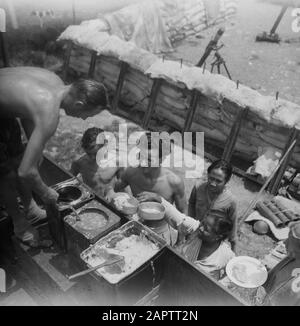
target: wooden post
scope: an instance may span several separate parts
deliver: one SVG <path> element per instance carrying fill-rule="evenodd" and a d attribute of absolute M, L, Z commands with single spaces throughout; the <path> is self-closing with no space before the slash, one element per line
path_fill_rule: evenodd
<path fill-rule="evenodd" d="M 90 64 L 88 75 L 89 76 L 87 77 L 92 79 L 94 77 L 94 73 L 96 65 L 97 57 L 97 53 L 96 51 L 92 51 L 91 59 Z"/>
<path fill-rule="evenodd" d="M 287 156 L 285 160 L 280 168 L 272 180 L 268 189 L 271 194 L 276 195 L 280 187 L 280 184 L 286 170 L 287 169 L 291 159 L 295 147 L 294 147 Z M 293 128 L 290 133 L 288 140 L 288 141 L 283 152 L 282 156 L 284 156 L 288 149 L 294 141 L 298 139 L 299 137 L 299 130 Z"/>
<path fill-rule="evenodd" d="M 121 66 L 119 76 L 115 93 L 112 103 L 112 113 L 116 113 L 118 108 L 119 100 L 124 82 L 125 80 L 125 76 L 129 66 L 127 63 L 123 62 L 121 62 Z"/>
<path fill-rule="evenodd" d="M 151 119 L 153 113 L 155 109 L 156 100 L 160 90 L 161 85 L 163 80 L 159 78 L 158 79 L 154 79 L 151 91 L 149 103 L 147 110 L 145 114 L 142 126 L 145 129 L 147 129 Z"/>
<path fill-rule="evenodd" d="M 1 49 L 3 64 L 4 67 L 8 67 L 10 66 L 9 61 L 7 48 L 6 43 L 5 37 L 5 33 L 0 32 L 0 41 Z"/>
<path fill-rule="evenodd" d="M 236 144 L 241 127 L 243 119 L 245 118 L 247 114 L 249 109 L 247 108 L 246 108 L 239 111 L 232 127 L 229 135 L 223 152 L 222 159 L 228 162 L 230 162 L 234 151 L 235 145 Z"/>
<path fill-rule="evenodd" d="M 197 107 L 199 98 L 199 94 L 197 90 L 193 90 L 190 105 L 185 122 L 184 129 L 183 127 L 183 132 L 186 132 L 190 130 L 193 120 Z"/>
<path fill-rule="evenodd" d="M 70 41 L 68 41 L 64 59 L 63 73 L 62 78 L 63 76 L 63 81 L 66 81 L 67 77 L 68 71 L 70 60 L 72 50 L 73 46 L 72 42 Z"/>

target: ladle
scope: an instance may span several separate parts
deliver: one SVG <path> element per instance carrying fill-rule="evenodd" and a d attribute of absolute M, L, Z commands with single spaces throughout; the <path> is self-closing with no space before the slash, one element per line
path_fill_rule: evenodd
<path fill-rule="evenodd" d="M 68 277 L 69 281 L 70 280 L 83 276 L 92 272 L 100 268 L 107 266 L 112 265 L 116 263 L 124 260 L 124 257 L 122 257 L 112 260 L 108 260 L 105 262 L 97 266 L 93 267 L 81 272 L 75 274 Z"/>

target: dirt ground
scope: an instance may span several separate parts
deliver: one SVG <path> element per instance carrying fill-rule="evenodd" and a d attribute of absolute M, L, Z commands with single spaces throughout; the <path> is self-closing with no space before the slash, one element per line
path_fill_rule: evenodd
<path fill-rule="evenodd" d="M 277 30 L 282 40 L 280 44 L 261 42 L 255 42 L 256 35 L 264 31 L 270 31 L 280 11 L 280 6 L 257 0 L 240 0 L 238 7 L 238 14 L 231 22 L 225 24 L 225 32 L 220 42 L 225 45 L 220 51 L 232 76 L 232 79 L 253 88 L 265 95 L 275 95 L 278 90 L 281 97 L 290 101 L 300 104 L 300 33 L 296 33 L 292 31 L 292 8 L 288 9 L 279 25 Z M 187 62 L 195 64 L 199 61 L 207 44 L 217 31 L 219 27 L 213 27 L 200 35 L 204 37 L 200 39 L 194 37 L 177 45 L 175 53 L 170 54 L 169 57 L 174 58 L 182 58 Z M 213 56 L 212 55 L 205 68 L 210 69 Z M 222 72 L 226 77 L 226 73 L 223 68 Z"/>
<path fill-rule="evenodd" d="M 279 44 L 263 43 L 255 43 L 255 36 L 261 32 L 270 30 L 280 10 L 281 7 L 254 0 L 243 0 L 239 2 L 238 14 L 234 21 L 226 24 L 226 31 L 222 39 L 225 46 L 221 51 L 234 80 L 238 80 L 242 83 L 255 89 L 264 94 L 275 94 L 279 91 L 281 97 L 300 104 L 300 35 L 292 32 L 291 26 L 292 18 L 290 8 L 277 30 L 284 41 Z M 84 122 L 75 118 L 62 116 L 56 134 L 48 143 L 45 152 L 65 168 L 69 170 L 71 162 L 82 154 L 79 142 L 83 132 L 88 126 L 95 125 L 102 127 L 109 126 L 114 118 L 107 112 L 103 112 L 99 116 Z M 37 41 L 35 47 L 28 43 L 28 36 L 25 29 L 21 32 L 13 32 L 9 41 L 9 49 L 13 65 L 38 65 L 57 70 L 62 61 L 62 49 L 58 49 L 52 44 L 46 54 L 44 46 Z M 237 254 L 261 258 L 273 248 L 276 242 L 268 236 L 259 236 L 253 233 L 250 225 L 242 224 L 239 230 L 239 239 L 237 247 Z M 169 58 L 182 58 L 186 62 L 196 64 L 200 58 L 207 44 L 218 28 L 217 26 L 211 30 L 204 32 L 201 38 L 193 38 L 177 44 L 175 53 L 169 54 Z M 241 177 L 233 176 L 228 187 L 237 198 L 239 219 L 256 193 L 258 189 L 254 184 L 246 183 Z M 185 179 L 186 193 L 188 199 L 195 180 Z M 54 39 L 64 26 L 60 26 L 52 29 L 52 35 L 48 39 Z M 183 176 L 184 171 L 176 171 Z M 21 39 L 21 43 L 15 41 Z M 36 36 L 32 36 L 35 41 Z"/>

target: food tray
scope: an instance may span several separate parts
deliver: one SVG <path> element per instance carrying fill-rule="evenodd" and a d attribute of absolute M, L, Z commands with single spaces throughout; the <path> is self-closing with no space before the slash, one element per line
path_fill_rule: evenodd
<path fill-rule="evenodd" d="M 90 200 L 94 198 L 95 197 L 94 195 L 86 185 L 82 183 L 75 177 L 73 178 L 69 179 L 55 185 L 51 187 L 57 191 L 65 187 L 72 186 L 80 190 L 81 194 L 80 198 L 77 199 L 72 202 L 68 203 L 63 203 L 65 202 L 58 203 L 58 207 L 59 211 L 68 210 L 70 205 L 76 208 Z"/>
<path fill-rule="evenodd" d="M 93 200 L 75 211 L 79 214 L 79 216 L 86 212 L 92 212 L 99 213 L 105 222 L 103 225 L 92 227 L 82 225 L 82 222 L 85 222 L 83 217 L 82 221 L 77 221 L 74 212 L 64 218 L 64 222 L 80 233 L 86 238 L 94 244 L 100 237 L 99 235 L 103 236 L 117 227 L 120 221 L 120 219 L 117 215 L 113 213 L 96 200 Z M 86 221 L 87 223 L 90 221 Z"/>
<path fill-rule="evenodd" d="M 103 262 L 107 259 L 107 255 L 120 255 L 125 257 L 124 260 L 108 268 L 104 268 L 98 269 L 95 273 L 107 281 L 110 285 L 117 285 L 124 281 L 140 270 L 159 254 L 166 245 L 166 243 L 153 232 L 138 222 L 134 221 L 130 221 L 118 229 L 110 233 L 106 236 L 102 238 L 86 250 L 81 253 L 80 258 L 90 267 L 94 267 Z"/>

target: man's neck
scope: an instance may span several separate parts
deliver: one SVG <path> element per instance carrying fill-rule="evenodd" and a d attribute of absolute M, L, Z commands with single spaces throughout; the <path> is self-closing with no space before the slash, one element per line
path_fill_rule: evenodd
<path fill-rule="evenodd" d="M 57 95 L 60 101 L 60 108 L 65 109 L 65 100 L 67 96 L 70 91 L 71 86 L 69 85 L 65 86 L 63 86 L 63 87 L 59 93 L 57 94 L 59 95 Z"/>

